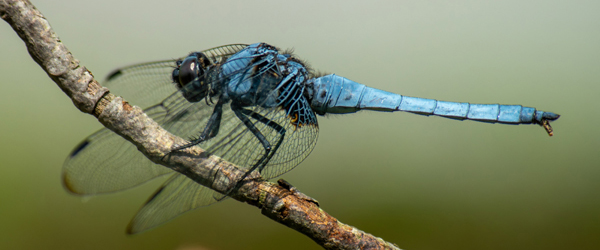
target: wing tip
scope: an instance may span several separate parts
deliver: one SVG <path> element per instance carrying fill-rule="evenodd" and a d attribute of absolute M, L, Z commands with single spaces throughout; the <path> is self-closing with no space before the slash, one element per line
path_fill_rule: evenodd
<path fill-rule="evenodd" d="M 69 192 L 76 195 L 86 195 L 82 192 L 78 191 L 68 174 L 67 172 L 63 172 L 62 175 L 62 183 L 64 188 Z"/>
<path fill-rule="evenodd" d="M 134 235 L 140 232 L 141 231 L 134 230 L 134 220 L 132 220 L 132 222 L 131 220 L 127 226 L 125 231 L 127 235 Z"/>

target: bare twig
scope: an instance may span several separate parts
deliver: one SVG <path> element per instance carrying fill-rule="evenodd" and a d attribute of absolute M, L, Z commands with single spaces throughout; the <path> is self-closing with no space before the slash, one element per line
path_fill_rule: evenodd
<path fill-rule="evenodd" d="M 121 98 L 113 95 L 96 81 L 90 71 L 80 64 L 56 35 L 43 15 L 28 0 L 0 0 L 0 17 L 8 22 L 25 43 L 31 56 L 49 76 L 71 99 L 77 108 L 86 113 L 94 115 L 103 125 L 134 144 L 147 157 L 154 162 L 165 166 L 185 175 L 200 184 L 211 188 L 221 193 L 225 193 L 235 185 L 235 181 L 242 177 L 246 171 L 215 156 L 206 156 L 203 150 L 197 147 L 192 148 L 184 154 L 175 154 L 168 158 L 169 162 L 163 161 L 163 157 L 175 144 L 180 145 L 184 144 L 184 140 L 173 135 L 163 129 L 139 108 L 131 105 Z M 325 248 L 330 249 L 398 249 L 395 245 L 342 223 L 319 208 L 318 203 L 301 193 L 284 181 L 278 181 L 280 185 L 260 180 L 259 173 L 251 173 L 249 180 L 238 189 L 229 194 L 232 198 L 258 207 L 264 215 L 306 235 Z"/>

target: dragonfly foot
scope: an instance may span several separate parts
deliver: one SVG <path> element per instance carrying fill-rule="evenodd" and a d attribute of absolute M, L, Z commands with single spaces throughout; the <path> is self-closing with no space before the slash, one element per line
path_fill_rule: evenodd
<path fill-rule="evenodd" d="M 185 149 L 190 147 L 192 147 L 187 145 L 189 144 L 183 145 L 185 146 L 180 146 L 176 144 L 170 151 L 163 156 L 162 155 L 161 161 L 166 162 L 168 162 L 173 154 L 174 153 L 180 152 Z"/>
<path fill-rule="evenodd" d="M 291 192 L 298 197 L 302 199 L 313 203 L 319 207 L 319 202 L 315 199 L 306 195 L 306 194 L 300 192 L 297 188 L 293 186 L 288 182 L 283 179 L 280 179 L 277 181 L 280 186 L 283 187 Z"/>

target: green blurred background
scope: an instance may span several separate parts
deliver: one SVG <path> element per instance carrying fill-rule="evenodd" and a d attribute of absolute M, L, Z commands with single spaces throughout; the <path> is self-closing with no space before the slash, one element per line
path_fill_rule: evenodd
<path fill-rule="evenodd" d="M 101 80 L 112 69 L 132 63 L 180 57 L 194 51 L 231 43 L 265 42 L 284 48 L 291 48 L 318 70 L 338 74 L 367 85 L 400 94 L 452 101 L 483 103 L 521 104 L 564 115 L 554 124 L 555 136 L 551 138 L 537 125 L 506 126 L 397 113 L 363 112 L 351 115 L 320 117 L 320 139 L 312 154 L 294 170 L 282 177 L 320 202 L 323 209 L 342 221 L 410 250 L 441 249 L 600 249 L 600 148 L 598 98 L 600 94 L 600 1 L 290 1 L 116 1 L 34 1 L 71 52 Z M 126 236 L 124 230 L 130 219 L 161 181 L 155 181 L 129 191 L 86 199 L 69 195 L 61 186 L 60 176 L 63 159 L 80 140 L 102 127 L 93 117 L 79 112 L 61 91 L 32 60 L 17 35 L 3 22 L 0 28 L 0 249 L 318 249 L 310 239 L 262 216 L 256 208 L 231 200 L 191 212 L 154 230 L 133 236 Z"/>

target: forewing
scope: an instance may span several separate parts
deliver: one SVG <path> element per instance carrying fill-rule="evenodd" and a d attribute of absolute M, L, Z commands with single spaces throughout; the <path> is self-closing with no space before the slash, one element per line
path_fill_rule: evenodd
<path fill-rule="evenodd" d="M 205 206 L 220 201 L 214 198 L 219 194 L 212 190 L 196 183 L 183 175 L 178 173 L 174 173 L 150 198 L 134 217 L 127 228 L 127 232 L 131 234 L 138 233 L 153 228 L 166 222 L 184 213 L 192 210 L 201 206 Z"/>
<path fill-rule="evenodd" d="M 265 179 L 273 178 L 288 171 L 300 163 L 310 152 L 314 148 L 318 134 L 317 120 L 306 99 L 296 96 L 292 103 L 294 113 L 280 107 L 265 108 L 260 105 L 245 108 L 242 113 L 268 142 L 272 149 L 270 153 L 265 154 L 266 150 L 257 138 L 231 109 L 230 103 L 224 105 L 219 131 L 215 137 L 198 145 L 211 154 L 216 155 L 247 170 L 258 165 L 265 155 L 269 163 L 258 169 Z M 209 205 L 224 199 L 223 195 L 203 186 L 180 174 L 176 173 L 158 190 L 138 212 L 128 228 L 128 233 L 137 233 L 155 227 L 172 219 L 181 214 L 199 207 Z M 188 102 L 178 94 L 174 94 L 160 104 L 153 107 L 146 113 L 153 114 L 164 114 L 159 121 L 165 129 L 181 137 L 190 137 L 201 133 L 213 111 L 214 105 L 209 105 L 209 101 L 202 101 L 195 103 Z M 261 74 L 249 76 L 250 81 L 264 76 L 269 72 L 262 72 Z M 251 65 L 235 73 L 243 72 L 255 66 Z"/>
<path fill-rule="evenodd" d="M 108 129 L 104 128 L 88 137 L 76 147 L 66 160 L 63 167 L 63 181 L 65 186 L 74 193 L 88 195 L 112 192 L 134 187 L 149 180 L 172 171 L 168 168 L 155 164 L 149 160 L 132 144 Z M 180 93 L 176 92 L 161 102 L 145 110 L 146 114 L 170 132 L 185 138 L 196 134 L 198 130 L 202 128 L 208 117 L 212 112 L 212 108 L 204 103 L 190 103 L 182 97 Z"/>
<path fill-rule="evenodd" d="M 86 195 L 98 194 L 112 192 L 121 190 L 136 186 L 158 176 L 171 172 L 171 170 L 153 163 L 137 150 L 135 146 L 110 130 L 104 128 L 93 134 L 80 143 L 67 158 L 64 164 L 62 174 L 64 186 L 70 191 L 77 194 Z"/>
<path fill-rule="evenodd" d="M 165 98 L 177 90 L 176 86 L 174 85 L 171 77 L 172 73 L 176 66 L 177 59 L 168 60 L 144 63 L 124 67 L 113 71 L 108 77 L 104 85 L 110 89 L 113 94 L 123 97 L 132 104 L 144 108 L 149 107 L 160 102 Z M 217 47 L 202 51 L 214 64 L 223 61 L 228 57 L 248 46 L 243 44 L 231 44 Z"/>
<path fill-rule="evenodd" d="M 238 52 L 248 46 L 247 44 L 229 44 L 231 45 L 227 45 L 216 47 L 202 51 L 202 53 L 206 55 L 211 61 L 211 62 L 216 63 L 224 61 L 230 56 Z"/>
<path fill-rule="evenodd" d="M 310 152 L 316 143 L 318 128 L 315 115 L 305 99 L 297 95 L 292 101 L 299 112 L 293 113 L 279 106 L 271 107 L 258 105 L 245 108 L 243 114 L 269 143 L 272 150 L 267 154 L 262 144 L 232 110 L 230 104 L 225 104 L 219 131 L 215 137 L 198 145 L 209 152 L 246 169 L 261 165 L 258 169 L 265 179 L 274 178 L 288 171 L 300 163 Z M 89 137 L 76 149 L 66 161 L 63 174 L 66 187 L 74 192 L 82 194 L 95 194 L 116 191 L 135 186 L 155 177 L 172 172 L 171 170 L 154 164 L 144 157 L 133 145 L 107 129 L 103 129 Z M 214 109 L 211 98 L 190 104 L 171 84 L 171 74 L 176 60 L 142 64 L 123 68 L 111 75 L 106 85 L 116 94 L 124 97 L 135 105 L 146 107 L 145 112 L 165 129 L 178 136 L 188 138 L 200 135 Z M 198 184 L 178 173 L 174 173 L 137 214 L 129 228 L 130 233 L 139 232 L 161 224 L 187 211 L 222 200 L 223 196 L 212 190 Z M 223 62 L 230 55 L 244 48 L 247 45 L 229 45 L 203 51 L 214 62 Z M 246 77 L 255 78 L 279 76 L 275 82 L 281 80 L 282 72 L 272 72 L 278 67 L 266 68 L 262 67 L 258 73 Z M 219 81 L 228 79 L 233 75 L 253 69 L 258 63 L 224 76 L 213 73 L 212 80 Z M 270 90 L 272 86 L 272 79 L 258 89 Z M 312 121 L 307 123 L 297 123 L 298 115 L 305 121 Z M 265 156 L 268 163 L 264 164 Z"/>
<path fill-rule="evenodd" d="M 138 151 L 136 147 L 118 135 L 105 128 L 91 135 L 78 145 L 67 158 L 63 167 L 63 183 L 71 192 L 84 195 L 90 195 L 117 191 L 133 187 L 159 176 L 172 172 L 170 169 L 154 164 Z M 175 66 L 175 60 L 159 61 L 139 64 L 119 69 L 110 74 L 105 85 L 110 88 L 111 92 L 122 96 L 133 104 L 142 107 L 149 107 L 144 111 L 163 127 L 175 134 L 185 138 L 195 134 L 205 121 L 207 115 L 210 115 L 212 108 L 205 105 L 195 105 L 186 101 L 177 90 L 171 79 L 171 74 Z M 214 48 L 203 51 L 213 62 L 221 61 L 248 45 L 234 44 Z"/>
<path fill-rule="evenodd" d="M 118 69 L 114 71 L 107 77 L 107 81 L 103 85 L 109 88 L 112 94 L 124 97 L 125 100 L 134 105 L 145 108 L 158 103 L 177 90 L 176 86 L 172 83 L 171 75 L 176 65 L 176 59 L 169 60 L 145 63 L 139 64 Z"/>

